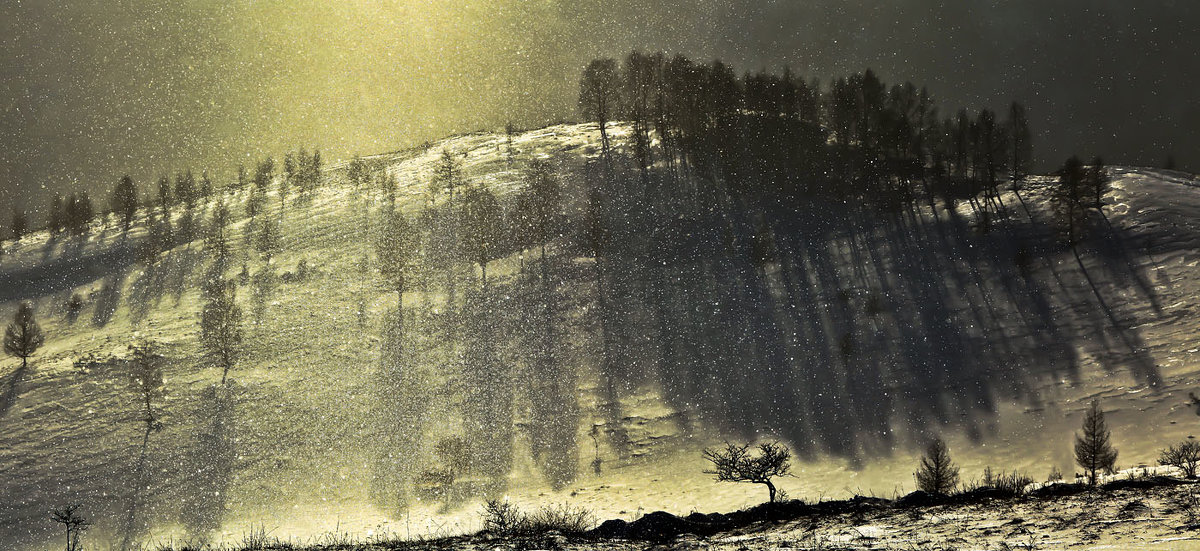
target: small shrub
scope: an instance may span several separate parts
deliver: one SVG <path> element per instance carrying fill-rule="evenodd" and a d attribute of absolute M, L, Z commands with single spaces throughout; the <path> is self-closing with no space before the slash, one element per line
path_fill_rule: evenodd
<path fill-rule="evenodd" d="M 1200 466 L 1200 442 L 1189 440 L 1171 446 L 1160 452 L 1160 456 L 1158 461 L 1160 465 L 1176 467 L 1188 478 L 1195 478 L 1198 466 Z"/>
<path fill-rule="evenodd" d="M 547 505 L 529 514 L 524 513 L 516 506 L 507 501 L 495 500 L 487 500 L 481 513 L 485 530 L 494 534 L 503 536 L 522 535 L 538 535 L 553 531 L 565 535 L 585 533 L 596 526 L 596 518 L 590 510 L 566 504 Z"/>
<path fill-rule="evenodd" d="M 1061 471 L 1057 466 L 1058 465 L 1053 465 L 1047 477 L 1046 481 L 1047 483 L 1058 482 L 1063 480 L 1063 475 Z"/>
<path fill-rule="evenodd" d="M 527 519 L 528 529 L 531 533 L 538 534 L 552 531 L 556 531 L 562 534 L 580 534 L 589 530 L 594 527 L 596 523 L 595 518 L 591 511 L 581 507 L 575 507 L 565 503 L 556 505 L 547 505 L 530 514 Z"/>
<path fill-rule="evenodd" d="M 483 519 L 484 530 L 499 535 L 508 535 L 516 533 L 525 523 L 525 516 L 517 507 L 506 500 L 491 499 L 486 501 L 481 515 Z"/>

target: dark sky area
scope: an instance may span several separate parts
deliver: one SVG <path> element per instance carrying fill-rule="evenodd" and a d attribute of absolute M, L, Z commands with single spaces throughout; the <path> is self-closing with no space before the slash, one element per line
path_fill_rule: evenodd
<path fill-rule="evenodd" d="M 1048 170 L 1069 154 L 1102 155 L 1110 163 L 1159 166 L 1172 153 L 1182 168 L 1200 171 L 1200 3 L 1195 0 L 792 0 L 531 0 L 326 2 L 294 0 L 156 2 L 136 0 L 70 2 L 6 0 L 0 8 L 0 219 L 7 221 L 10 205 L 40 213 L 50 192 L 85 188 L 103 202 L 121 174 L 130 173 L 144 189 L 162 172 L 209 169 L 220 181 L 229 180 L 237 164 L 302 146 L 319 146 L 328 160 L 390 150 L 460 131 L 501 128 L 507 119 L 527 127 L 573 117 L 579 71 L 590 57 L 621 56 L 635 48 L 685 54 L 697 59 L 722 58 L 740 71 L 791 67 L 795 73 L 823 80 L 872 67 L 886 80 L 928 85 L 945 113 L 962 106 L 1004 108 L 1012 98 L 1026 103 L 1035 126 L 1039 167 Z"/>

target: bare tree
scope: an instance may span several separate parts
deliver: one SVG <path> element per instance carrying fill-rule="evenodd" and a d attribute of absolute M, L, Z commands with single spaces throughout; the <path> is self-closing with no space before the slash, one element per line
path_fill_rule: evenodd
<path fill-rule="evenodd" d="M 52 521 L 63 525 L 66 530 L 66 551 L 82 551 L 82 546 L 80 540 L 81 534 L 92 524 L 81 516 L 75 513 L 80 506 L 79 504 L 73 504 L 60 509 L 51 509 L 51 516 Z"/>
<path fill-rule="evenodd" d="M 1187 478 L 1195 478 L 1198 466 L 1200 466 L 1200 442 L 1193 440 L 1188 440 L 1169 447 L 1161 452 L 1158 461 L 1160 465 L 1172 466 L 1177 468 L 1183 472 Z"/>
<path fill-rule="evenodd" d="M 918 488 L 926 492 L 937 494 L 947 494 L 953 491 L 959 480 L 959 468 L 954 464 L 944 441 L 939 438 L 931 441 L 920 461 L 918 470 L 914 475 Z"/>
<path fill-rule="evenodd" d="M 44 344 L 45 336 L 40 326 L 35 319 L 32 305 L 27 302 L 21 304 L 14 317 L 14 321 L 8 325 L 4 338 L 4 349 L 6 354 L 22 359 L 22 370 L 26 368 L 28 359 Z"/>
<path fill-rule="evenodd" d="M 607 160 L 609 153 L 609 141 L 607 131 L 607 123 L 611 118 L 617 105 L 620 80 L 618 72 L 617 63 L 613 58 L 592 60 L 584 70 L 580 83 L 579 107 L 582 114 L 587 119 L 597 121 L 600 129 L 602 152 Z"/>
<path fill-rule="evenodd" d="M 752 455 L 749 450 L 751 445 L 738 445 L 726 443 L 724 449 L 706 449 L 703 453 L 704 458 L 713 463 L 714 469 L 704 471 L 704 473 L 714 475 L 716 481 L 756 483 L 766 485 L 768 489 L 770 502 L 776 502 L 777 491 L 772 478 L 790 475 L 790 451 L 779 442 L 767 442 L 758 445 L 758 455 Z"/>
<path fill-rule="evenodd" d="M 1082 427 L 1083 435 L 1076 434 L 1074 448 L 1075 459 L 1077 464 L 1084 469 L 1088 477 L 1088 484 L 1092 486 L 1096 485 L 1098 473 L 1102 471 L 1111 472 L 1114 468 L 1118 453 L 1112 446 L 1110 442 L 1110 432 L 1107 428 L 1103 412 L 1098 400 L 1093 400 L 1085 416 Z"/>

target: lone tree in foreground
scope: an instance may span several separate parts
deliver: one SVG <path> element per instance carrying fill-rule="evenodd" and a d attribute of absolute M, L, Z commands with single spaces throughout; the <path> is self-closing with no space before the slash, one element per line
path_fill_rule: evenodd
<path fill-rule="evenodd" d="M 1086 472 L 1089 486 L 1096 486 L 1097 478 L 1100 471 L 1113 472 L 1118 453 L 1110 444 L 1110 432 L 1107 428 L 1103 413 L 1098 400 L 1093 400 L 1085 416 L 1082 427 L 1083 435 L 1076 434 L 1074 447 L 1075 461 Z"/>
<path fill-rule="evenodd" d="M 79 508 L 79 504 L 73 504 L 60 509 L 55 509 L 51 510 L 51 519 L 56 523 L 62 524 L 66 530 L 66 551 L 82 551 L 82 546 L 80 540 L 81 534 L 92 524 L 81 516 L 77 515 L 75 511 Z"/>
<path fill-rule="evenodd" d="M 944 441 L 939 438 L 931 441 L 920 461 L 918 470 L 914 475 L 918 489 L 933 494 L 949 494 L 957 486 L 959 479 L 959 468 L 954 464 Z"/>
<path fill-rule="evenodd" d="M 1160 465 L 1175 467 L 1184 473 L 1187 478 L 1195 478 L 1198 466 L 1200 466 L 1200 442 L 1193 440 L 1187 440 L 1169 447 L 1161 452 L 1158 461 Z"/>
<path fill-rule="evenodd" d="M 201 344 L 206 356 L 223 369 L 221 384 L 226 385 L 229 370 L 234 366 L 240 353 L 243 340 L 243 331 L 241 325 L 242 310 L 236 303 L 236 283 L 215 278 L 204 287 L 205 302 L 201 315 Z"/>
<path fill-rule="evenodd" d="M 44 344 L 45 336 L 39 325 L 34 318 L 33 307 L 28 303 L 22 303 L 15 314 L 13 322 L 9 324 L 5 332 L 4 341 L 5 354 L 22 359 L 22 369 L 26 369 L 28 359 Z"/>
<path fill-rule="evenodd" d="M 777 492 L 771 478 L 790 475 L 790 451 L 778 442 L 768 442 L 758 445 L 758 455 L 751 455 L 749 444 L 739 446 L 734 444 L 726 443 L 724 449 L 705 449 L 702 456 L 714 465 L 714 469 L 704 471 L 704 473 L 714 475 L 716 481 L 739 482 L 762 484 L 768 487 L 770 503 L 776 502 Z"/>

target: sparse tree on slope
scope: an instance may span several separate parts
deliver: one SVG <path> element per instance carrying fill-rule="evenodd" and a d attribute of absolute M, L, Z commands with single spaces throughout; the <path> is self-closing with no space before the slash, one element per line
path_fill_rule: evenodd
<path fill-rule="evenodd" d="M 44 344 L 45 336 L 40 326 L 35 319 L 32 305 L 26 302 L 20 305 L 12 323 L 8 325 L 4 338 L 4 349 L 6 354 L 22 359 L 22 369 L 27 367 L 28 358 L 35 354 L 38 349 Z"/>
<path fill-rule="evenodd" d="M 255 240 L 255 247 L 266 263 L 270 263 L 273 257 L 282 250 L 281 238 L 279 226 L 279 223 L 270 217 L 264 217 Z"/>
<path fill-rule="evenodd" d="M 453 203 L 455 192 L 462 183 L 461 164 L 455 156 L 449 149 L 443 149 L 441 156 L 435 170 L 434 178 L 431 183 L 431 190 L 435 196 L 444 191 L 447 192 L 449 200 Z"/>
<path fill-rule="evenodd" d="M 53 198 L 50 205 L 47 222 L 47 227 L 51 234 L 59 234 L 65 227 L 66 223 L 65 218 L 64 201 L 61 195 L 56 193 Z"/>
<path fill-rule="evenodd" d="M 1088 484 L 1092 486 L 1096 485 L 1099 473 L 1113 471 L 1118 454 L 1117 450 L 1110 444 L 1110 432 L 1107 428 L 1104 416 L 1099 400 L 1093 400 L 1085 416 L 1082 427 L 1082 435 L 1076 434 L 1074 447 L 1075 461 L 1085 472 L 1088 478 Z"/>
<path fill-rule="evenodd" d="M 243 330 L 241 326 L 242 311 L 236 303 L 236 285 L 219 277 L 215 277 L 206 283 L 203 293 L 205 301 L 201 314 L 201 345 L 207 357 L 223 369 L 221 384 L 226 385 L 228 373 L 235 364 L 240 355 L 243 342 Z"/>
<path fill-rule="evenodd" d="M 164 174 L 160 178 L 158 184 L 158 192 L 159 204 L 165 215 L 169 216 L 169 210 L 173 203 L 170 184 L 168 176 Z"/>
<path fill-rule="evenodd" d="M 487 264 L 502 255 L 502 240 L 504 233 L 504 224 L 503 213 L 497 200 L 490 190 L 483 186 L 469 188 L 464 195 L 463 206 L 464 238 L 466 251 L 472 261 L 480 266 L 482 285 L 487 286 Z"/>
<path fill-rule="evenodd" d="M 1076 156 L 1071 156 L 1059 171 L 1059 179 L 1057 184 L 1051 191 L 1051 201 L 1060 227 L 1063 231 L 1068 244 L 1073 245 L 1079 241 L 1085 220 L 1083 199 L 1084 197 L 1085 169 L 1081 160 Z"/>
<path fill-rule="evenodd" d="M 1099 211 L 1103 208 L 1103 197 L 1110 189 L 1110 179 L 1106 168 L 1103 161 L 1100 157 L 1095 157 L 1086 173 L 1088 191 L 1090 192 L 1092 201 L 1091 207 Z"/>
<path fill-rule="evenodd" d="M 934 494 L 947 494 L 953 491 L 959 480 L 959 468 L 952 462 L 947 446 L 939 437 L 930 443 L 921 459 L 918 471 L 914 475 L 917 485 L 920 490 Z"/>
<path fill-rule="evenodd" d="M 402 305 L 410 269 L 409 265 L 415 255 L 418 241 L 416 233 L 404 215 L 399 212 L 387 213 L 376 243 L 376 253 L 378 257 L 378 268 L 388 289 L 397 293 Z"/>
<path fill-rule="evenodd" d="M 149 429 L 154 429 L 160 426 L 153 409 L 153 401 L 163 395 L 163 375 L 159 359 L 154 353 L 152 345 L 145 343 L 130 346 L 131 355 L 130 366 L 130 381 L 132 389 L 136 392 L 144 410 L 144 421 Z"/>
<path fill-rule="evenodd" d="M 127 175 L 122 177 L 114 190 L 112 204 L 112 210 L 121 217 L 123 230 L 128 231 L 131 226 L 137 210 L 137 189 L 131 177 Z"/>
<path fill-rule="evenodd" d="M 14 241 L 18 241 L 28 232 L 28 221 L 24 212 L 14 209 L 13 212 L 10 228 Z"/>
<path fill-rule="evenodd" d="M 1032 159 L 1032 141 L 1026 111 L 1023 105 L 1017 102 L 1013 102 L 1010 107 L 1007 125 L 1010 135 L 1011 152 L 1009 168 L 1014 190 L 1019 191 L 1029 172 Z"/>
<path fill-rule="evenodd" d="M 750 445 L 738 445 L 727 443 L 724 449 L 706 449 L 703 453 L 704 458 L 713 463 L 713 469 L 704 471 L 704 473 L 714 475 L 716 481 L 756 483 L 766 485 L 768 489 L 770 502 L 776 502 L 777 490 L 771 479 L 790 475 L 790 451 L 778 442 L 769 442 L 758 445 L 758 455 L 752 455 L 749 450 Z"/>
<path fill-rule="evenodd" d="M 607 123 L 612 117 L 618 103 L 618 94 L 620 82 L 617 63 L 613 58 L 592 60 L 584 70 L 580 84 L 579 108 L 586 119 L 597 121 L 600 131 L 603 156 L 607 159 L 609 154 L 609 141 L 607 131 Z M 508 138 L 511 145 L 511 132 Z"/>

